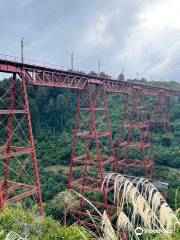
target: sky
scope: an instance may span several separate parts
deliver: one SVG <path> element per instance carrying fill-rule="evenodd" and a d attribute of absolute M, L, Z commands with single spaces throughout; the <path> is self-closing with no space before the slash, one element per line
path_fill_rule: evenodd
<path fill-rule="evenodd" d="M 16 0 L 10 1 L 4 0 L 0 0 L 0 53 L 20 57 L 20 41 L 23 36 L 25 40 L 24 54 L 25 58 L 61 65 L 66 69 L 70 68 L 70 55 L 74 51 L 74 69 L 88 72 L 92 70 L 97 71 L 98 67 L 98 61 L 100 60 L 101 70 L 115 77 L 123 70 L 126 78 L 136 78 L 138 72 L 138 78 L 144 77 L 149 80 L 180 81 L 180 0 L 37 0 Z"/>

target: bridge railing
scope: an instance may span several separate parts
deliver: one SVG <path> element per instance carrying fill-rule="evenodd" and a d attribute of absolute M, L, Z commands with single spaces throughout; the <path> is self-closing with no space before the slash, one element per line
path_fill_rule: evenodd
<path fill-rule="evenodd" d="M 20 63 L 20 61 L 21 63 L 20 58 L 14 56 L 2 54 L 0 52 L 0 60 L 2 60 L 14 62 Z"/>
<path fill-rule="evenodd" d="M 23 59 L 23 64 L 26 65 L 30 65 L 40 67 L 54 69 L 59 70 L 70 71 L 80 73 L 82 73 L 82 71 L 78 68 L 73 70 L 69 69 L 69 67 L 61 65 L 48 63 L 46 62 L 34 60 L 26 58 Z M 21 58 L 9 55 L 3 54 L 0 53 L 0 60 L 12 62 L 13 63 L 22 64 L 22 60 Z M 116 79 L 116 77 L 111 76 L 110 79 Z M 96 74 L 95 77 L 102 77 L 97 75 L 99 74 Z M 88 75 L 89 74 L 83 71 L 83 73 Z"/>
<path fill-rule="evenodd" d="M 55 69 L 60 70 L 64 70 L 64 66 L 56 64 L 52 64 L 45 62 L 33 60 L 25 58 L 23 60 L 23 64 L 31 65 L 41 67 Z M 15 63 L 22 64 L 22 60 L 21 58 L 9 55 L 1 54 L 0 52 L 0 60 L 8 61 L 11 62 Z"/>

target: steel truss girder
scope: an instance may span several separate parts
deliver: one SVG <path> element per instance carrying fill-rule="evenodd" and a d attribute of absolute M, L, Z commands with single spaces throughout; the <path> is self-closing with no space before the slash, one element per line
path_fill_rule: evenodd
<path fill-rule="evenodd" d="M 137 91 L 140 91 L 144 95 L 158 96 L 161 93 L 166 96 L 180 96 L 180 91 L 174 90 L 142 84 L 135 83 L 128 81 L 119 81 L 114 79 L 99 77 L 72 71 L 67 71 L 61 70 L 55 67 L 42 66 L 35 63 L 36 62 L 26 63 L 23 64 L 12 59 L 8 60 L 8 58 L 3 59 L 0 56 L 0 72 L 15 73 L 21 75 L 22 68 L 25 70 L 26 80 L 29 84 L 41 86 L 56 87 L 60 88 L 83 89 L 87 81 L 97 84 L 104 84 L 105 88 L 107 92 L 116 92 L 129 94 L 133 94 Z"/>

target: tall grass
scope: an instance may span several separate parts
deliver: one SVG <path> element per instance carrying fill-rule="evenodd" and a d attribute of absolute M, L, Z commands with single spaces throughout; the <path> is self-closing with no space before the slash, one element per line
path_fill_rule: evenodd
<path fill-rule="evenodd" d="M 172 233 L 176 224 L 180 224 L 176 216 L 172 210 L 168 205 L 161 193 L 157 189 L 148 179 L 138 177 L 131 181 L 123 175 L 119 174 L 109 174 L 105 179 L 102 187 L 107 186 L 113 182 L 114 186 L 114 202 L 117 204 L 118 226 L 126 228 L 135 228 L 140 226 L 147 232 L 157 232 L 161 233 L 166 234 Z"/>
<path fill-rule="evenodd" d="M 64 192 L 59 194 L 54 198 L 57 203 L 63 201 L 65 206 L 69 204 L 72 206 L 77 201 L 77 197 L 83 198 L 91 208 L 93 208 L 99 216 L 99 220 L 93 218 L 89 211 L 87 211 L 90 219 L 97 228 L 96 234 L 91 232 L 94 239 L 105 240 L 116 240 L 123 239 L 123 234 L 126 238 L 138 240 L 140 239 L 136 229 L 141 228 L 144 234 L 143 239 L 153 239 L 155 235 L 160 234 L 164 235 L 168 238 L 170 238 L 179 222 L 176 216 L 165 200 L 161 193 L 157 189 L 148 179 L 136 177 L 131 181 L 126 177 L 120 174 L 113 174 L 113 173 L 106 176 L 102 185 L 102 188 L 112 186 L 113 184 L 113 200 L 116 205 L 116 213 L 117 217 L 115 222 L 111 223 L 111 219 L 105 211 L 102 213 L 88 200 L 73 190 Z M 25 240 L 15 233 L 11 232 L 7 235 L 5 240 Z M 83 234 L 82 232 L 82 237 L 87 240 Z"/>
<path fill-rule="evenodd" d="M 99 223 L 89 214 L 92 221 L 97 227 L 98 229 L 101 228 L 101 234 L 95 237 L 99 238 L 97 239 L 112 240 L 121 239 L 122 232 L 129 236 L 129 239 L 139 239 L 136 229 L 140 227 L 145 235 L 149 234 L 152 236 L 156 234 L 165 234 L 167 237 L 172 235 L 176 226 L 180 224 L 176 216 L 172 210 L 168 205 L 166 201 L 162 195 L 158 190 L 152 183 L 151 181 L 145 178 L 136 177 L 131 181 L 126 177 L 120 174 L 115 174 L 113 173 L 106 176 L 102 185 L 102 188 L 112 186 L 114 191 L 113 200 L 117 207 L 117 214 L 116 223 L 113 225 L 111 221 L 105 210 L 102 215 L 91 202 L 85 198 L 83 199 L 99 214 L 101 221 L 100 219 Z M 75 193 L 81 197 L 82 197 L 79 193 Z"/>

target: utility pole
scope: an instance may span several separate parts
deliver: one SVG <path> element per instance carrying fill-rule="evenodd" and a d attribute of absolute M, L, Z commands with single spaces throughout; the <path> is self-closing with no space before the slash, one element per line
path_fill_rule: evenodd
<path fill-rule="evenodd" d="M 100 73 L 101 65 L 101 61 L 99 59 L 98 61 L 98 76 Z"/>
<path fill-rule="evenodd" d="M 21 40 L 21 61 L 23 65 L 24 62 L 24 37 L 22 37 Z"/>
<path fill-rule="evenodd" d="M 72 52 L 71 55 L 71 69 L 73 72 L 74 66 L 74 52 Z"/>
<path fill-rule="evenodd" d="M 137 71 L 137 79 L 138 81 L 139 74 Z"/>
<path fill-rule="evenodd" d="M 123 64 L 121 74 L 119 76 L 119 80 L 125 81 L 124 80 L 124 66 Z"/>
<path fill-rule="evenodd" d="M 121 72 L 124 76 L 124 64 L 122 67 L 122 72 Z"/>

